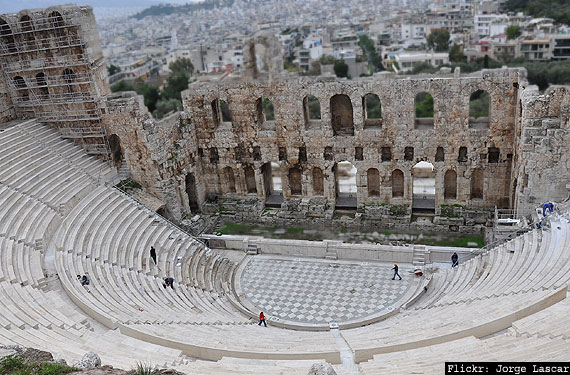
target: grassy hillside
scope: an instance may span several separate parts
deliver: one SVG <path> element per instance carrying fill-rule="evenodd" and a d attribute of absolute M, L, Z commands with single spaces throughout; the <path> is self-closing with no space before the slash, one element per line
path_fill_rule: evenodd
<path fill-rule="evenodd" d="M 218 8 L 228 7 L 233 6 L 234 0 L 204 0 L 206 1 L 195 3 L 189 3 L 182 5 L 163 4 L 152 6 L 136 14 L 132 17 L 140 20 L 141 19 L 147 16 L 160 16 L 169 15 L 174 13 L 185 14 L 189 14 L 197 11 Z"/>

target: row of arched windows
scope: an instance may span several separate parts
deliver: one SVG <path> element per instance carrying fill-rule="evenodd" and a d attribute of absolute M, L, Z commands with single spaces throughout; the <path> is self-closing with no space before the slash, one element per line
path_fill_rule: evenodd
<path fill-rule="evenodd" d="M 482 169 L 474 169 L 471 175 L 470 184 L 470 199 L 483 199 L 484 175 Z M 448 169 L 444 176 L 444 199 L 457 199 L 457 174 L 454 170 Z M 380 196 L 380 190 L 381 184 L 379 171 L 375 168 L 369 168 L 367 171 L 367 181 L 368 197 L 375 197 Z M 291 167 L 288 172 L 288 179 L 290 191 L 292 195 L 302 195 L 302 170 L 298 167 Z M 396 169 L 391 173 L 390 182 L 393 198 L 403 197 L 405 185 L 404 174 L 400 169 Z M 223 184 L 225 193 L 236 193 L 236 182 L 234 169 L 228 166 L 222 170 Z M 314 167 L 311 172 L 313 187 L 313 195 L 324 195 L 324 175 L 322 169 L 318 167 Z M 257 193 L 254 169 L 250 166 L 245 166 L 244 171 L 247 193 Z"/>
<path fill-rule="evenodd" d="M 354 135 L 353 107 L 350 98 L 344 94 L 338 94 L 330 97 L 331 124 L 335 135 Z M 486 91 L 478 90 L 470 95 L 469 108 L 469 126 L 476 128 L 488 128 L 489 124 L 490 102 L 490 96 Z M 433 128 L 434 102 L 432 95 L 426 92 L 416 94 L 415 101 L 415 129 Z M 364 128 L 380 128 L 382 124 L 382 105 L 379 96 L 370 92 L 362 98 L 362 102 L 364 121 Z M 309 94 L 302 100 L 305 125 L 309 128 L 313 120 L 321 120 L 321 111 L 319 99 Z M 258 98 L 255 105 L 258 124 L 262 129 L 265 122 L 275 120 L 275 107 L 269 98 Z M 216 99 L 211 103 L 215 125 L 219 125 L 223 122 L 232 122 L 231 113 L 228 105 L 224 100 Z"/>
<path fill-rule="evenodd" d="M 49 95 L 48 83 L 46 74 L 44 72 L 36 73 L 35 80 L 29 83 L 32 85 L 30 86 L 38 89 L 38 93 L 41 99 L 46 99 Z M 19 76 L 15 76 L 13 79 L 14 87 L 18 90 L 20 97 L 23 101 L 29 101 L 29 94 L 28 90 L 29 88 L 25 81 L 23 77 Z M 75 75 L 72 69 L 67 68 L 62 71 L 61 77 L 65 86 L 67 86 L 67 88 L 70 93 L 74 91 L 72 86 L 76 79 Z"/>
<path fill-rule="evenodd" d="M 35 32 L 40 31 L 44 32 L 49 30 L 57 37 L 61 37 L 65 35 L 63 29 L 66 25 L 62 15 L 56 11 L 52 11 L 44 18 L 39 18 L 34 20 L 28 15 L 22 15 L 14 28 L 10 26 L 6 20 L 0 18 L 0 39 L 3 43 L 3 53 L 18 53 L 18 46 L 16 42 L 15 36 L 20 35 L 23 43 L 27 44 L 34 41 L 36 39 Z M 46 41 L 45 36 L 42 40 Z"/>

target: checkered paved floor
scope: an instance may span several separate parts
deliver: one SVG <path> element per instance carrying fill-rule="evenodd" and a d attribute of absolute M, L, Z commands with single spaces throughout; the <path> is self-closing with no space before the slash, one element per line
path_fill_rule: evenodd
<path fill-rule="evenodd" d="M 406 292 L 412 283 L 413 277 L 406 273 L 400 272 L 404 280 L 391 280 L 393 273 L 390 266 L 372 263 L 351 264 L 332 262 L 319 262 L 307 260 L 287 260 L 269 259 L 257 255 L 249 261 L 241 277 L 241 286 L 249 301 L 267 314 L 286 320 L 308 323 L 328 323 L 332 321 L 339 322 L 366 317 L 393 304 Z"/>

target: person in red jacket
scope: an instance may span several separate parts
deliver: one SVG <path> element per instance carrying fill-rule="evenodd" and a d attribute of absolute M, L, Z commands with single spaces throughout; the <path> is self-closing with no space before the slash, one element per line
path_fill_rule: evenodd
<path fill-rule="evenodd" d="M 259 316 L 259 320 L 260 320 L 258 325 L 260 326 L 263 323 L 265 327 L 267 327 L 266 320 L 265 322 L 265 317 L 263 312 L 261 312 Z"/>

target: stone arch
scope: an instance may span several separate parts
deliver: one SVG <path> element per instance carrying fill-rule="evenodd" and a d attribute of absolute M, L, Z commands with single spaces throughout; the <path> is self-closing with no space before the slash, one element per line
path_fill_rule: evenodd
<path fill-rule="evenodd" d="M 415 129 L 433 129 L 434 125 L 434 101 L 433 97 L 430 93 L 426 92 L 421 92 L 416 95 L 415 100 Z"/>
<path fill-rule="evenodd" d="M 422 159 L 413 166 L 411 171 L 412 179 L 412 211 L 416 213 L 422 213 L 433 212 L 435 209 L 436 183 L 436 174 L 434 166 L 431 162 L 427 161 Z"/>
<path fill-rule="evenodd" d="M 471 188 L 470 197 L 472 199 L 483 199 L 484 179 L 484 172 L 480 169 L 474 169 L 471 175 L 470 188 Z"/>
<path fill-rule="evenodd" d="M 222 184 L 225 188 L 225 192 L 230 193 L 236 193 L 235 177 L 233 169 L 228 166 L 224 168 L 222 172 L 223 184 Z"/>
<path fill-rule="evenodd" d="M 357 209 L 357 194 L 358 190 L 357 185 L 358 171 L 355 165 L 351 162 L 346 160 L 336 163 L 333 169 L 335 175 L 336 189 L 336 208 Z"/>
<path fill-rule="evenodd" d="M 29 101 L 29 94 L 27 86 L 25 80 L 20 76 L 16 76 L 13 80 L 14 84 L 20 95 L 21 100 L 25 101 Z"/>
<path fill-rule="evenodd" d="M 403 172 L 399 169 L 395 169 L 392 173 L 391 177 L 392 195 L 393 198 L 402 197 L 404 196 L 404 176 Z"/>
<path fill-rule="evenodd" d="M 200 207 L 199 205 L 195 177 L 193 173 L 188 173 L 185 177 L 186 192 L 188 199 L 190 209 L 192 213 L 200 213 Z"/>
<path fill-rule="evenodd" d="M 469 104 L 469 127 L 471 128 L 482 129 L 489 128 L 490 120 L 490 96 L 488 92 L 483 90 L 477 90 L 470 95 Z"/>
<path fill-rule="evenodd" d="M 367 172 L 367 178 L 368 196 L 370 197 L 375 196 L 379 196 L 380 194 L 380 175 L 378 169 L 374 168 L 370 168 Z"/>
<path fill-rule="evenodd" d="M 275 119 L 275 109 L 272 101 L 268 98 L 264 97 L 263 100 L 263 112 L 265 121 L 274 121 Z"/>
<path fill-rule="evenodd" d="M 49 91 L 47 85 L 47 80 L 45 74 L 46 73 L 41 72 L 37 74 L 36 73 L 35 80 L 36 78 L 36 83 L 39 89 L 40 96 L 43 100 L 49 96 Z"/>
<path fill-rule="evenodd" d="M 301 195 L 302 193 L 302 172 L 300 168 L 298 167 L 292 167 L 291 169 L 290 167 L 288 174 L 289 184 L 291 195 Z"/>
<path fill-rule="evenodd" d="M 457 175 L 455 171 L 451 169 L 450 169 L 448 170 L 447 170 L 444 176 L 444 199 L 456 199 L 457 197 Z"/>
<path fill-rule="evenodd" d="M 258 78 L 263 75 L 267 75 L 271 78 L 283 72 L 282 45 L 272 32 L 263 31 L 255 34 L 244 44 L 243 53 L 243 62 L 245 69 L 245 77 Z"/>
<path fill-rule="evenodd" d="M 112 134 L 109 138 L 109 145 L 111 153 L 111 158 L 114 165 L 118 167 L 121 165 L 123 158 L 123 152 L 121 146 L 120 138 L 115 134 Z"/>
<path fill-rule="evenodd" d="M 368 93 L 363 97 L 362 101 L 364 120 L 364 128 L 377 128 L 381 127 L 382 123 L 382 109 L 381 102 L 378 96 L 372 93 Z"/>
<path fill-rule="evenodd" d="M 60 12 L 56 11 L 53 11 L 48 14 L 48 20 L 49 26 L 57 37 L 62 37 L 66 34 L 64 32 L 65 22 Z"/>
<path fill-rule="evenodd" d="M 248 165 L 244 169 L 247 193 L 250 194 L 255 194 L 257 193 L 257 189 L 254 171 L 252 167 Z"/>
<path fill-rule="evenodd" d="M 303 98 L 303 112 L 305 123 L 306 128 L 310 128 L 312 122 L 315 123 L 321 119 L 321 114 L 320 101 L 316 97 L 312 95 L 308 95 Z"/>
<path fill-rule="evenodd" d="M 29 42 L 33 42 L 35 38 L 34 35 L 34 27 L 32 19 L 29 15 L 25 14 L 20 17 L 20 25 L 22 33 L 22 37 L 24 41 Z"/>
<path fill-rule="evenodd" d="M 346 95 L 342 94 L 338 94 L 331 97 L 330 102 L 331 125 L 332 125 L 334 135 L 354 135 L 353 110 L 352 104 L 350 98 Z"/>
<path fill-rule="evenodd" d="M 69 93 L 73 92 L 73 85 L 76 79 L 76 77 L 72 69 L 68 68 L 67 68 L 63 70 L 62 75 L 63 79 L 67 86 Z"/>
<path fill-rule="evenodd" d="M 6 50 L 10 53 L 15 53 L 18 51 L 17 50 L 12 30 L 8 23 L 4 20 L 5 19 L 0 18 L 0 38 L 5 46 Z"/>
<path fill-rule="evenodd" d="M 314 167 L 312 171 L 313 183 L 313 194 L 316 195 L 324 195 L 324 176 L 322 170 L 318 167 Z"/>

